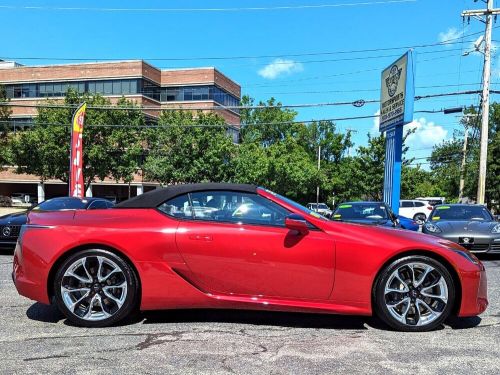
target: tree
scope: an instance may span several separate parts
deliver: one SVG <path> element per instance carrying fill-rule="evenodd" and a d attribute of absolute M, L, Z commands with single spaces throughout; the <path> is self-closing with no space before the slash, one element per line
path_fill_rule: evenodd
<path fill-rule="evenodd" d="M 86 188 L 97 178 L 102 180 L 107 177 L 130 182 L 139 167 L 139 160 L 142 153 L 139 127 L 145 124 L 143 112 L 127 99 L 121 97 L 116 106 L 133 109 L 121 110 L 115 109 L 111 110 L 87 109 L 83 138 L 83 172 Z M 32 129 L 19 133 L 17 137 L 13 138 L 11 145 L 13 164 L 17 165 L 17 172 L 37 175 L 42 182 L 48 179 L 58 179 L 67 182 L 69 172 L 70 126 L 74 108 L 40 108 Z M 111 106 L 110 100 L 99 95 L 91 96 L 87 94 L 80 95 L 71 89 L 67 93 L 64 104 L 69 105 L 75 105 L 85 101 L 89 107 L 98 106 Z"/>
<path fill-rule="evenodd" d="M 7 106 L 0 105 L 0 166 L 5 165 L 9 157 L 8 149 L 9 137 L 9 126 L 8 121 L 11 114 L 11 109 Z M 10 100 L 7 97 L 6 91 L 4 86 L 0 84 L 0 103 L 6 103 Z"/>
<path fill-rule="evenodd" d="M 281 103 L 272 98 L 265 102 L 260 101 L 258 105 L 264 108 L 248 109 L 241 109 L 240 113 L 241 119 L 241 135 L 244 143 L 251 142 L 256 142 L 260 143 L 264 146 L 269 146 L 274 143 L 284 140 L 288 136 L 296 137 L 297 133 L 303 130 L 303 124 L 296 124 L 294 122 L 298 112 L 285 108 L 281 108 Z M 254 99 L 244 95 L 241 102 L 241 106 L 254 106 Z"/>
<path fill-rule="evenodd" d="M 213 113 L 185 111 L 163 111 L 159 118 L 158 127 L 149 129 L 146 136 L 147 154 L 144 165 L 144 171 L 146 178 L 158 181 L 164 184 L 201 182 L 205 181 L 216 182 L 228 181 L 232 179 L 231 159 L 236 147 L 227 133 L 227 129 L 223 118 Z"/>
<path fill-rule="evenodd" d="M 235 174 L 234 180 L 239 183 L 248 183 L 257 184 L 296 200 L 304 202 L 309 198 L 319 182 L 319 174 L 314 161 L 305 149 L 293 137 L 286 137 L 284 140 L 274 143 L 268 147 L 264 147 L 259 144 L 251 142 L 242 144 L 239 148 L 233 163 Z"/>

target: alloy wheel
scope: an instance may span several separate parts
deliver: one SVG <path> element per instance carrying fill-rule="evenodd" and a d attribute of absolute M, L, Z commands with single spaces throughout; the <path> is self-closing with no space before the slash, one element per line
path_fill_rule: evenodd
<path fill-rule="evenodd" d="M 407 326 L 426 326 L 437 320 L 444 312 L 448 303 L 448 288 L 447 283 L 442 273 L 436 268 L 426 263 L 414 262 L 401 265 L 393 271 L 385 283 L 384 294 L 385 303 L 387 310 L 394 319 Z"/>
<path fill-rule="evenodd" d="M 60 288 L 62 300 L 67 309 L 77 317 L 86 321 L 99 321 L 107 319 L 114 316 L 122 307 L 126 301 L 128 292 L 127 281 L 124 271 L 117 263 L 107 257 L 95 255 L 80 258 L 70 264 L 63 275 Z"/>

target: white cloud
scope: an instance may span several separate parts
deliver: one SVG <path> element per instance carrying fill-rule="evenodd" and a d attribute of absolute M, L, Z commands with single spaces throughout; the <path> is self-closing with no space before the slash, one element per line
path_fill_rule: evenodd
<path fill-rule="evenodd" d="M 446 139 L 448 131 L 441 126 L 437 125 L 433 122 L 429 121 L 428 122 L 426 118 L 422 117 L 415 120 L 411 123 L 406 126 L 405 125 L 405 129 L 416 129 L 415 133 L 410 134 L 407 138 L 405 144 L 410 147 L 410 151 L 414 150 L 425 149 L 429 149 Z"/>
<path fill-rule="evenodd" d="M 258 74 L 264 78 L 269 79 L 274 79 L 282 75 L 288 75 L 299 72 L 303 71 L 303 65 L 299 62 L 294 61 L 289 59 L 284 59 L 278 58 L 274 60 L 274 61 L 258 71 Z"/>
<path fill-rule="evenodd" d="M 453 27 L 449 29 L 445 32 L 440 32 L 438 36 L 438 38 L 439 42 L 443 43 L 447 46 L 451 46 L 450 42 L 451 43 L 456 42 L 458 38 L 462 37 L 464 31 L 460 31 Z"/>

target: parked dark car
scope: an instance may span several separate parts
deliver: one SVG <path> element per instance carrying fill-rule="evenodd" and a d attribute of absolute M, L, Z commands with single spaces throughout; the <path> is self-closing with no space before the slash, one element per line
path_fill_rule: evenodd
<path fill-rule="evenodd" d="M 358 202 L 346 202 L 339 205 L 331 217 L 332 220 L 382 226 L 405 229 L 414 231 L 418 231 L 419 227 L 417 223 L 413 220 L 405 217 L 394 214 L 390 207 L 384 202 L 362 201 Z"/>
<path fill-rule="evenodd" d="M 6 215 L 0 217 L 0 249 L 14 250 L 20 230 L 22 225 L 26 223 L 28 211 L 55 211 L 81 209 L 104 209 L 114 207 L 113 203 L 107 200 L 100 198 L 83 198 L 83 199 L 72 197 L 59 197 L 44 201 L 30 210 Z"/>
<path fill-rule="evenodd" d="M 429 234 L 441 237 L 459 244 L 472 252 L 477 252 L 500 253 L 500 224 L 487 208 L 481 205 L 455 204 L 437 205 L 432 212 L 428 220 L 423 227 L 423 232 Z"/>

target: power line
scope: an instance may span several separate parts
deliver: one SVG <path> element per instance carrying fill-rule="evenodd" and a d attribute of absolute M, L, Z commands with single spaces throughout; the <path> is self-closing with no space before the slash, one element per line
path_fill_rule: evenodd
<path fill-rule="evenodd" d="M 77 11 L 112 12 L 228 12 L 251 11 L 266 11 L 289 10 L 319 9 L 330 8 L 352 7 L 407 3 L 417 2 L 419 0 L 381 0 L 379 1 L 370 1 L 350 3 L 321 4 L 317 5 L 301 5 L 281 6 L 259 7 L 244 7 L 222 8 L 115 8 L 93 7 L 70 7 L 48 6 L 30 6 L 8 5 L 0 5 L 0 9 L 47 11 Z"/>
<path fill-rule="evenodd" d="M 165 111 L 172 111 L 181 110 L 187 111 L 238 110 L 269 109 L 279 108 L 283 109 L 298 108 L 323 107 L 335 106 L 352 105 L 356 107 L 360 107 L 367 103 L 376 103 L 380 101 L 376 99 L 369 99 L 365 100 L 361 99 L 356 101 L 332 102 L 296 104 L 284 105 L 265 105 L 243 106 L 230 106 L 198 107 L 166 107 L 132 106 L 133 107 L 108 105 L 100 106 L 87 106 L 87 109 L 104 110 L 142 110 Z M 79 104 L 32 104 L 22 103 L 0 102 L 0 106 L 34 108 L 63 108 L 72 109 L 76 108 Z M 482 91 L 476 90 L 469 90 L 467 91 L 460 91 L 445 93 L 440 93 L 417 96 L 415 96 L 415 100 L 446 96 L 479 94 Z M 500 94 L 500 90 L 491 90 L 491 94 Z M 425 114 L 430 112 L 421 112 Z"/>
<path fill-rule="evenodd" d="M 88 58 L 60 57 L 25 57 L 1 56 L 0 58 L 4 59 L 33 60 L 48 60 L 71 61 L 106 61 L 129 60 L 167 61 L 185 61 L 208 60 L 230 60 L 253 59 L 289 57 L 319 56 L 324 55 L 346 54 L 387 51 L 396 50 L 424 48 L 440 46 L 446 46 L 463 43 L 463 38 L 482 34 L 482 32 L 475 32 L 456 38 L 451 38 L 440 42 L 411 45 L 407 45 L 395 47 L 376 48 L 366 49 L 341 50 L 337 51 L 328 51 L 305 53 L 287 53 L 272 55 L 257 55 L 235 56 L 215 56 L 193 57 L 174 57 L 170 58 L 156 57 L 151 57 L 139 59 L 129 58 L 100 58 L 96 57 Z M 450 52 L 449 49 L 444 51 L 429 51 L 419 52 L 420 54 L 442 52 Z M 460 49 L 452 49 L 451 51 L 462 50 Z M 384 57 L 393 57 L 392 56 L 382 56 Z"/>
<path fill-rule="evenodd" d="M 155 128 L 179 126 L 183 126 L 187 127 L 191 126 L 196 127 L 237 127 L 271 125 L 306 124 L 311 123 L 328 122 L 345 121 L 349 120 L 368 119 L 378 118 L 380 116 L 375 114 L 373 115 L 355 116 L 320 119 L 274 122 L 247 124 L 236 125 L 226 124 L 174 124 L 152 125 L 147 125 L 139 124 L 135 125 L 131 124 L 130 125 L 120 124 L 86 124 L 87 127 L 114 127 L 147 128 Z M 60 126 L 71 126 L 71 124 L 53 123 L 40 123 L 36 122 L 35 125 Z M 414 113 L 439 113 L 443 111 L 442 109 L 440 110 L 422 110 L 414 111 Z M 9 124 L 13 124 L 13 121 L 3 120 L 0 123 Z M 32 124 L 22 123 L 18 126 L 31 126 Z M 87 107 L 88 109 L 92 107 Z"/>

